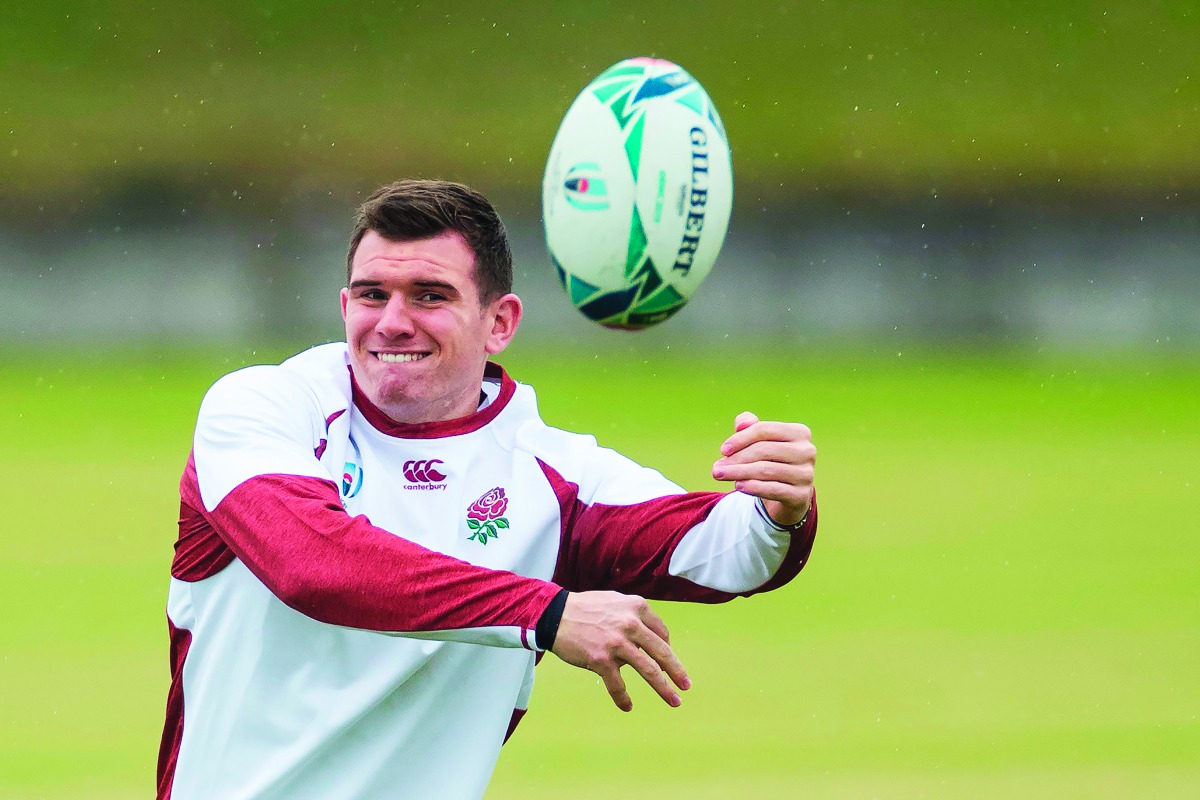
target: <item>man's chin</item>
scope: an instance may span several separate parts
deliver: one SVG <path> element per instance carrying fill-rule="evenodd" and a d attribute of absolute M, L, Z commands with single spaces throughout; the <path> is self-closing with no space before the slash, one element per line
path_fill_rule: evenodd
<path fill-rule="evenodd" d="M 394 376 L 384 376 L 383 379 L 374 382 L 373 391 L 369 393 L 370 399 L 381 408 L 386 408 L 409 403 L 414 399 L 411 389 L 411 381 Z"/>
<path fill-rule="evenodd" d="M 432 361 L 429 357 L 415 361 L 397 362 L 385 362 L 372 355 L 368 355 L 363 359 L 353 359 L 352 366 L 356 379 L 365 391 L 370 383 L 378 394 L 386 394 L 396 391 L 404 391 L 403 387 L 410 383 L 418 372 L 425 373 Z"/>

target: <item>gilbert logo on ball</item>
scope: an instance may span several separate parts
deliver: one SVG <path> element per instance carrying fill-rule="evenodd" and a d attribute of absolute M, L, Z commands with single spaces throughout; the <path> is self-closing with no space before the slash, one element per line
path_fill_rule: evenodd
<path fill-rule="evenodd" d="M 678 65 L 661 59 L 633 58 L 614 65 L 589 83 L 569 108 L 552 145 L 543 181 L 543 218 L 548 249 L 567 297 L 585 316 L 609 328 L 640 329 L 662 322 L 683 307 L 712 267 L 724 241 L 732 206 L 732 172 L 729 147 L 723 124 L 704 88 Z"/>

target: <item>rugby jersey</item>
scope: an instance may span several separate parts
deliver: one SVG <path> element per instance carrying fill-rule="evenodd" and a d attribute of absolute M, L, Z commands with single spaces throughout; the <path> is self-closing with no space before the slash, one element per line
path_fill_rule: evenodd
<path fill-rule="evenodd" d="M 530 703 L 540 615 L 560 590 L 612 589 L 653 599 L 717 602 L 777 587 L 797 575 L 809 555 L 816 529 L 815 507 L 798 533 L 775 527 L 750 495 L 689 492 L 588 437 L 549 427 L 540 419 L 533 389 L 515 382 L 496 364 L 487 365 L 478 412 L 462 419 L 420 424 L 397 424 L 370 403 L 353 382 L 345 344 L 317 346 L 278 365 L 254 366 L 226 375 L 209 390 L 200 408 L 192 452 L 180 483 L 181 510 L 168 599 L 172 678 L 158 768 L 158 798 L 373 800 L 402 797 L 481 798 L 504 740 Z"/>

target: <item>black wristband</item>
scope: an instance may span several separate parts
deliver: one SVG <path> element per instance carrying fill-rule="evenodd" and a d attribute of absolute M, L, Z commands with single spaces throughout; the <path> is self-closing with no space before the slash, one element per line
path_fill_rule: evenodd
<path fill-rule="evenodd" d="M 568 589 L 562 589 L 555 596 L 541 615 L 536 625 L 535 632 L 537 647 L 542 650 L 550 651 L 554 644 L 567 598 L 569 594 Z"/>

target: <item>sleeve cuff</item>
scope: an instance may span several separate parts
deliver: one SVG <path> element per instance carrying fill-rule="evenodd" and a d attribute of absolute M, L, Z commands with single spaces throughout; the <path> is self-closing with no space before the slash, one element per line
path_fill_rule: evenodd
<path fill-rule="evenodd" d="M 773 520 L 767 512 L 762 498 L 755 497 L 755 509 L 760 516 L 772 529 L 783 532 L 792 533 L 800 531 L 807 522 L 812 512 L 813 504 L 811 503 L 802 518 L 796 523 L 789 525 L 782 525 Z"/>
<path fill-rule="evenodd" d="M 569 591 L 562 588 L 551 601 L 538 620 L 535 630 L 535 641 L 536 649 L 543 651 L 550 651 L 554 645 Z"/>

